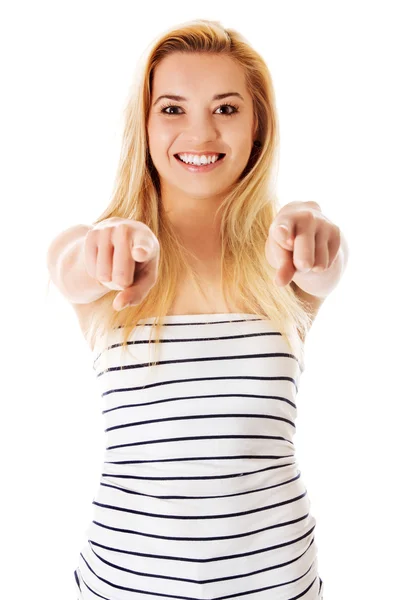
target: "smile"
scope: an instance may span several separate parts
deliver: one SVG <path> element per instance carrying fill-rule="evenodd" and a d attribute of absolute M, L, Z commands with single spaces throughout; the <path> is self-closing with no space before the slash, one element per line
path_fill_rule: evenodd
<path fill-rule="evenodd" d="M 182 167 L 192 172 L 197 173 L 207 172 L 212 170 L 216 168 L 223 163 L 226 154 L 220 154 L 218 159 L 213 163 L 201 165 L 190 163 L 186 163 L 180 159 L 178 155 L 174 155 L 175 158 Z"/>

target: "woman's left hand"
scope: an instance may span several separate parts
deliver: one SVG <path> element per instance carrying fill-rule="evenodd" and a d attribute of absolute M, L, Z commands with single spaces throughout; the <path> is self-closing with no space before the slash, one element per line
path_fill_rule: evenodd
<path fill-rule="evenodd" d="M 289 284 L 297 272 L 305 273 L 309 271 L 317 274 L 330 268 L 338 254 L 341 243 L 340 228 L 324 216 L 319 205 L 315 201 L 307 202 L 293 202 L 286 205 L 279 211 L 270 227 L 265 249 L 266 257 L 268 261 L 277 271 L 275 278 L 275 284 L 283 286 Z"/>

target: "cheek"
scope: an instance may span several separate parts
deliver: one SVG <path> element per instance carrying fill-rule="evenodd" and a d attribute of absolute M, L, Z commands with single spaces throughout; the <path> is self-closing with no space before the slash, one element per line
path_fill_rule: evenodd
<path fill-rule="evenodd" d="M 241 150 L 241 146 L 246 147 L 249 142 L 252 143 L 252 133 L 251 126 L 246 122 L 239 122 L 233 127 L 227 128 L 225 132 L 225 136 L 228 142 L 231 142 L 237 148 Z"/>
<path fill-rule="evenodd" d="M 156 148 L 160 149 L 170 144 L 174 137 L 175 128 L 169 124 L 158 123 L 149 126 L 148 131 L 150 145 Z"/>

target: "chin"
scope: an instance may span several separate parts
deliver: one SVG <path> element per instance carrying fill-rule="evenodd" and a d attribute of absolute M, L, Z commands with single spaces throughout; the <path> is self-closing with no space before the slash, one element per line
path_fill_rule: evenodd
<path fill-rule="evenodd" d="M 231 187 L 235 183 L 218 184 L 211 182 L 200 184 L 197 181 L 196 184 L 192 186 L 181 186 L 178 181 L 175 185 L 181 192 L 191 196 L 200 198 L 207 197 L 211 195 L 218 195 L 227 192 Z"/>

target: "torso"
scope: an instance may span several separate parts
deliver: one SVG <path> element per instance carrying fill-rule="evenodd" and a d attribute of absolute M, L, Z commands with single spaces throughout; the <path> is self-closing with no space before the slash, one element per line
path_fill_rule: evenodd
<path fill-rule="evenodd" d="M 199 293 L 192 281 L 185 277 L 178 285 L 178 290 L 173 303 L 167 315 L 211 314 L 226 313 L 245 313 L 246 309 L 238 303 L 228 306 L 223 297 L 221 284 L 216 276 L 210 281 L 207 286 L 203 285 L 203 292 L 205 297 Z M 84 304 L 72 304 L 77 315 L 82 332 L 92 351 L 93 349 L 88 338 L 87 332 L 90 318 L 92 314 L 94 302 Z M 292 282 L 291 284 L 295 292 L 301 297 L 309 302 L 314 318 L 323 300 L 306 294 Z M 121 311 L 121 322 L 123 322 L 123 317 L 124 311 Z M 155 315 L 144 315 L 144 318 L 152 317 Z"/>
<path fill-rule="evenodd" d="M 238 313 L 247 312 L 237 304 L 228 306 L 224 300 L 221 287 L 216 280 L 212 281 L 206 286 L 202 286 L 204 298 L 199 292 L 191 280 L 187 279 L 183 279 L 178 285 L 178 290 L 175 299 L 168 312 L 168 315 L 207 314 L 226 313 Z M 89 345 L 91 345 L 87 335 L 89 320 L 92 314 L 94 302 L 84 304 L 72 304 L 78 318 L 80 327 L 85 338 Z M 153 315 L 144 315 L 144 318 L 155 316 Z M 121 316 L 125 313 L 121 310 Z"/>

